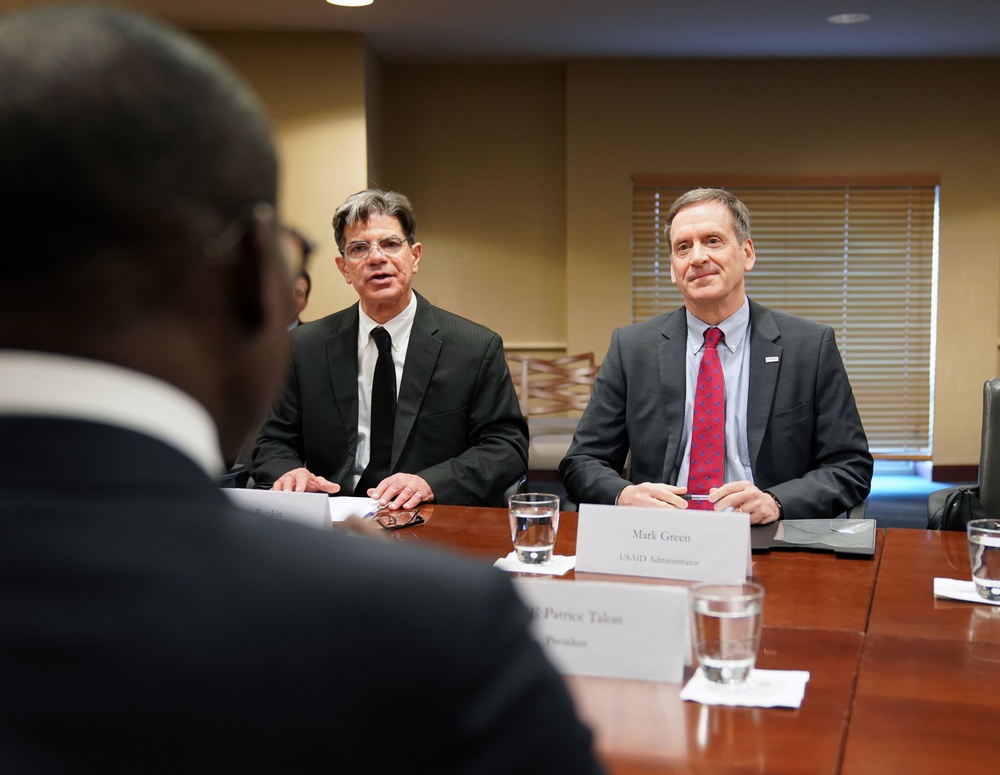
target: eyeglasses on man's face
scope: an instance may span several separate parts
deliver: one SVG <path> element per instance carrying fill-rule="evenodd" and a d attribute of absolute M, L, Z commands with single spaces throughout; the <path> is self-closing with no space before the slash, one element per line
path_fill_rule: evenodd
<path fill-rule="evenodd" d="M 373 242 L 356 241 L 346 245 L 342 253 L 351 260 L 359 260 L 366 259 L 376 248 L 383 256 L 389 256 L 397 254 L 409 239 L 395 236 L 388 236 Z"/>

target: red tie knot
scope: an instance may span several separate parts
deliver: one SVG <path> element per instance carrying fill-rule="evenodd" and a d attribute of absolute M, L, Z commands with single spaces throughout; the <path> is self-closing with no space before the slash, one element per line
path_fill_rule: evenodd
<path fill-rule="evenodd" d="M 705 347 L 715 349 L 722 340 L 724 335 L 721 329 L 713 327 L 706 330 L 705 333 Z"/>

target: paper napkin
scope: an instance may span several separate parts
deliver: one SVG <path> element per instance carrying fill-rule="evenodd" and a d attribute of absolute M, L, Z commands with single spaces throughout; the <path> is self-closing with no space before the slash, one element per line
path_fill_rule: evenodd
<path fill-rule="evenodd" d="M 809 671 L 786 671 L 754 669 L 745 683 L 738 686 L 729 686 L 712 683 L 703 674 L 699 667 L 679 695 L 682 700 L 693 701 L 708 705 L 718 705 L 756 707 L 781 707 L 796 708 L 800 707 L 810 675 Z"/>
<path fill-rule="evenodd" d="M 975 582 L 946 578 L 934 578 L 934 596 L 969 602 L 980 603 L 990 605 L 1000 605 L 1000 601 L 991 601 L 980 597 L 975 588 Z"/>
<path fill-rule="evenodd" d="M 510 572 L 528 573 L 559 576 L 563 575 L 574 568 L 576 563 L 576 556 L 565 556 L 553 555 L 549 562 L 540 564 L 528 564 L 519 562 L 515 553 L 513 551 L 505 557 L 498 559 L 493 565 L 499 569 Z"/>

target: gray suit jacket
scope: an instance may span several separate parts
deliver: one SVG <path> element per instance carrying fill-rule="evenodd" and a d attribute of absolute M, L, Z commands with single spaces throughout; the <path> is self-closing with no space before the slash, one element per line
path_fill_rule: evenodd
<path fill-rule="evenodd" d="M 506 362 L 501 337 L 487 328 L 429 304 L 420 294 L 399 389 L 392 455 L 392 471 L 418 474 L 430 484 L 437 502 L 458 505 L 500 505 L 505 488 L 526 473 L 528 433 Z M 290 335 L 291 369 L 286 387 L 261 432 L 253 451 L 251 473 L 258 483 L 268 485 L 288 471 L 302 466 L 339 484 L 346 493 L 358 442 L 358 304 L 295 329 Z"/>
<path fill-rule="evenodd" d="M 870 489 L 873 461 L 843 362 L 831 327 L 765 308 L 751 300 L 750 370 L 747 415 L 747 438 L 755 485 L 774 493 L 782 504 L 785 518 L 827 518 L 837 516 L 865 498 Z M 627 483 L 619 474 L 631 449 L 630 482 L 652 481 L 675 485 L 685 450 L 682 446 L 686 391 L 685 367 L 687 331 L 685 309 L 681 309 L 615 331 L 594 386 L 592 397 L 559 470 L 568 493 L 576 502 L 613 503 Z"/>

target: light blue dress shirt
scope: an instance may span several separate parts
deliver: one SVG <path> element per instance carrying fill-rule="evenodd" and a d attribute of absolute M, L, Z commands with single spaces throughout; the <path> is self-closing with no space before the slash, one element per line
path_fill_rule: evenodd
<path fill-rule="evenodd" d="M 725 336 L 718 349 L 720 361 L 724 372 L 726 405 L 725 428 L 725 482 L 744 480 L 753 481 L 750 463 L 747 436 L 747 415 L 750 348 L 749 344 L 750 324 L 749 302 L 745 296 L 744 302 L 737 312 L 717 326 Z M 686 311 L 688 335 L 686 363 L 686 394 L 683 444 L 684 454 L 677 480 L 678 486 L 686 486 L 690 461 L 690 442 L 697 377 L 703 351 L 705 330 L 712 327 Z"/>

